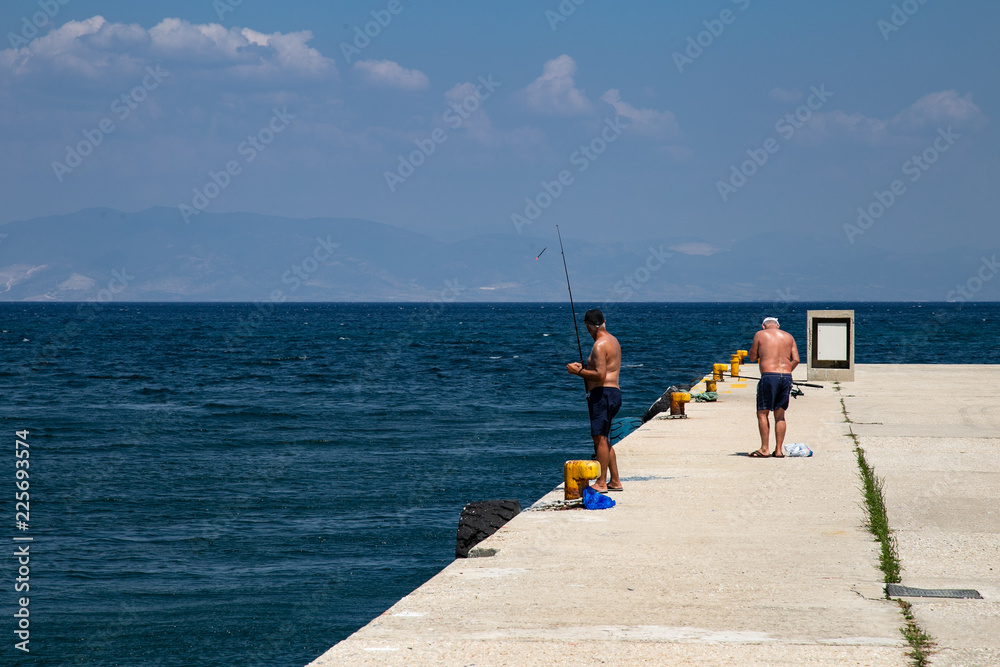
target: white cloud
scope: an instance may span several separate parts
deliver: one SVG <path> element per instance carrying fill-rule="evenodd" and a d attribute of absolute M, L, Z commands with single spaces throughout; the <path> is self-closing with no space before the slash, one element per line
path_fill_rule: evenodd
<path fill-rule="evenodd" d="M 797 89 L 791 90 L 786 90 L 779 87 L 776 87 L 771 90 L 769 94 L 771 98 L 777 101 L 787 103 L 796 102 L 802 99 L 803 95 L 801 91 Z"/>
<path fill-rule="evenodd" d="M 850 114 L 839 110 L 829 112 L 815 112 L 802 129 L 796 134 L 796 138 L 804 140 L 810 143 L 816 143 L 829 138 L 838 137 L 850 137 L 864 142 L 875 143 L 886 140 L 888 121 L 867 117 L 860 113 Z M 784 127 L 792 127 L 790 124 Z"/>
<path fill-rule="evenodd" d="M 525 105 L 530 110 L 540 114 L 562 116 L 586 114 L 592 110 L 593 106 L 583 93 L 575 87 L 574 76 L 578 67 L 572 57 L 565 54 L 545 63 L 542 75 L 522 90 L 519 94 Z"/>
<path fill-rule="evenodd" d="M 944 126 L 969 127 L 975 129 L 980 128 L 989 120 L 973 102 L 971 94 L 960 96 L 953 90 L 928 93 L 890 119 L 868 117 L 860 113 L 849 114 L 843 111 L 815 112 L 802 129 L 797 133 L 796 138 L 811 143 L 817 143 L 827 139 L 845 137 L 868 143 L 880 143 L 890 138 L 918 134 Z"/>
<path fill-rule="evenodd" d="M 270 88 L 293 82 L 329 80 L 338 75 L 335 62 L 307 45 L 314 37 L 310 31 L 265 34 L 246 28 L 230 28 L 217 24 L 194 24 L 177 18 L 167 18 L 148 30 L 136 24 L 111 23 L 99 15 L 83 21 L 71 21 L 34 40 L 22 48 L 0 51 L 0 79 L 8 83 L 57 89 L 68 81 L 75 81 L 74 89 L 83 86 L 120 85 L 122 81 L 136 75 L 152 63 L 183 70 L 193 80 L 207 80 L 220 85 L 236 84 Z"/>
<path fill-rule="evenodd" d="M 986 120 L 979 107 L 973 102 L 971 92 L 961 97 L 954 89 L 926 94 L 891 120 L 891 125 L 905 131 L 951 124 L 966 126 L 979 126 Z"/>
<path fill-rule="evenodd" d="M 631 129 L 644 134 L 655 136 L 680 136 L 680 129 L 673 112 L 660 112 L 653 109 L 639 109 L 623 101 L 618 89 L 609 89 L 600 99 L 612 106 L 618 115 L 629 120 Z"/>
<path fill-rule="evenodd" d="M 405 69 L 396 62 L 388 60 L 361 60 L 354 63 L 354 68 L 361 76 L 365 80 L 372 85 L 403 90 L 419 90 L 426 89 L 430 84 L 428 77 L 421 71 L 414 69 Z"/>

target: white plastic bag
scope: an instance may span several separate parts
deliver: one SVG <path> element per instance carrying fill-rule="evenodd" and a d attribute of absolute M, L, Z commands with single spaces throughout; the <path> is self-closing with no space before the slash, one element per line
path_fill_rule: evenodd
<path fill-rule="evenodd" d="M 804 443 L 793 443 L 782 446 L 786 456 L 793 457 L 811 457 L 813 454 L 812 450 L 807 447 Z"/>

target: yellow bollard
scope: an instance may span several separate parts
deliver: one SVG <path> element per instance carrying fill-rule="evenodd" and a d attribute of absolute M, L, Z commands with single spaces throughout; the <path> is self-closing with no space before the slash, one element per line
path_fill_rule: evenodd
<path fill-rule="evenodd" d="M 724 381 L 724 374 L 728 367 L 728 365 L 723 363 L 717 363 L 713 365 L 713 379 L 717 381 Z"/>
<path fill-rule="evenodd" d="M 670 415 L 685 415 L 684 404 L 691 401 L 691 394 L 686 392 L 671 392 L 671 400 Z"/>
<path fill-rule="evenodd" d="M 745 359 L 749 356 L 747 355 L 749 354 L 747 350 L 737 350 L 737 355 L 739 355 L 740 359 L 740 363 L 743 364 Z"/>
<path fill-rule="evenodd" d="M 564 463 L 564 489 L 565 500 L 581 499 L 582 495 L 582 488 L 589 486 L 589 480 L 599 478 L 601 470 L 600 464 L 596 461 L 590 460 L 571 460 Z"/>
<path fill-rule="evenodd" d="M 717 392 L 717 380 L 713 379 L 705 379 L 706 392 Z"/>
<path fill-rule="evenodd" d="M 731 355 L 731 367 L 730 371 L 731 377 L 735 378 L 739 378 L 740 368 L 740 363 L 741 359 L 738 354 Z"/>

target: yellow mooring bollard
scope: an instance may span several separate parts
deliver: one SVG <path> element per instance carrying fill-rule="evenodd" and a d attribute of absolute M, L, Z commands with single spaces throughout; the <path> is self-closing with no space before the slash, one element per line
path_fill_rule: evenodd
<path fill-rule="evenodd" d="M 599 478 L 601 470 L 599 462 L 592 460 L 571 460 L 564 463 L 564 482 L 565 500 L 581 499 L 582 495 L 582 489 L 589 485 L 589 480 Z"/>
<path fill-rule="evenodd" d="M 671 392 L 671 401 L 670 414 L 673 416 L 686 416 L 685 413 L 684 404 L 691 401 L 691 394 L 687 392 Z"/>
<path fill-rule="evenodd" d="M 717 381 L 724 381 L 724 372 L 728 369 L 728 365 L 723 363 L 717 363 L 713 365 L 713 379 Z"/>
<path fill-rule="evenodd" d="M 706 378 L 704 381 L 706 386 L 706 392 L 717 392 L 717 380 L 711 379 Z"/>
<path fill-rule="evenodd" d="M 740 373 L 740 363 L 741 359 L 739 354 L 735 354 L 731 356 L 731 366 L 730 373 L 732 378 L 738 378 Z"/>
<path fill-rule="evenodd" d="M 749 354 L 747 350 L 737 350 L 737 354 L 740 358 L 740 363 L 743 364 L 745 359 Z"/>

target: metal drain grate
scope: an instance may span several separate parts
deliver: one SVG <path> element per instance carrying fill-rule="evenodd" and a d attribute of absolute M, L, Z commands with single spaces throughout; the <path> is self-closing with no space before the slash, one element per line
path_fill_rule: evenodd
<path fill-rule="evenodd" d="M 904 586 L 897 584 L 887 584 L 886 588 L 886 592 L 889 597 L 915 597 L 938 598 L 979 599 L 983 599 L 978 591 L 971 589 L 933 589 L 913 588 Z"/>

